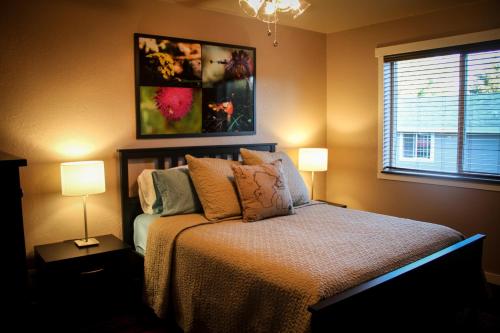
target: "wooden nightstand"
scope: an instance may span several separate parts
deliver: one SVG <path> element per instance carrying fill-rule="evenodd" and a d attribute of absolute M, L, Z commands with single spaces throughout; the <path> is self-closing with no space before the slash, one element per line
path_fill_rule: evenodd
<path fill-rule="evenodd" d="M 40 287 L 43 299 L 58 302 L 69 297 L 75 299 L 90 299 L 101 302 L 105 300 L 124 292 L 130 276 L 129 266 L 128 264 L 131 253 L 130 247 L 113 235 L 95 236 L 99 241 L 100 245 L 78 249 L 73 240 L 43 245 L 35 246 L 35 264 L 38 272 Z"/>

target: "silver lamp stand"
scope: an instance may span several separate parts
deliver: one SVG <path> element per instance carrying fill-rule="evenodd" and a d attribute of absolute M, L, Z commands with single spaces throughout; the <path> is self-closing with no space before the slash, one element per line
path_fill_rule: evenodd
<path fill-rule="evenodd" d="M 75 243 L 78 247 L 82 247 L 95 246 L 99 244 L 98 240 L 94 238 L 88 238 L 87 218 L 86 207 L 86 202 L 88 195 L 83 195 L 82 198 L 83 198 L 84 218 L 85 234 L 85 238 L 83 239 L 76 240 L 74 241 Z"/>

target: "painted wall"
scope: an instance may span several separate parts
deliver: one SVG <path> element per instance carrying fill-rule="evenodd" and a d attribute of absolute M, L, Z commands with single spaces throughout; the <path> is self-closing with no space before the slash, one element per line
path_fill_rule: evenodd
<path fill-rule="evenodd" d="M 385 180 L 377 179 L 378 108 L 377 81 L 377 60 L 374 55 L 374 49 L 378 47 L 491 29 L 500 27 L 498 16 L 500 5 L 499 1 L 483 1 L 475 4 L 357 29 L 327 35 L 327 139 L 330 155 L 327 183 L 327 198 L 332 201 L 343 202 L 353 208 L 437 223 L 453 227 L 467 235 L 471 235 L 480 232 L 487 234 L 484 256 L 485 270 L 500 275 L 500 192 Z"/>
<path fill-rule="evenodd" d="M 267 37 L 265 24 L 254 20 L 183 7 L 158 0 L 61 0 L 42 1 L 17 0 L 4 3 L 0 15 L 0 46 L 0 100 L 2 120 L 0 124 L 0 150 L 27 158 L 29 166 L 22 169 L 21 179 L 24 192 L 23 207 L 27 253 L 32 254 L 34 245 L 83 237 L 83 211 L 81 199 L 77 197 L 63 197 L 60 192 L 59 163 L 65 161 L 95 159 L 105 159 L 107 190 L 104 194 L 88 197 L 89 234 L 95 235 L 111 233 L 121 237 L 121 221 L 117 156 L 117 148 L 268 142 L 279 142 L 279 149 L 286 149 L 296 158 L 296 146 L 326 146 L 326 35 L 279 26 L 279 48 L 272 47 L 272 38 Z M 236 137 L 135 140 L 135 113 L 133 43 L 133 32 L 146 33 L 252 46 L 257 47 L 257 136 Z M 325 192 L 324 181 L 317 188 L 320 195 Z"/>

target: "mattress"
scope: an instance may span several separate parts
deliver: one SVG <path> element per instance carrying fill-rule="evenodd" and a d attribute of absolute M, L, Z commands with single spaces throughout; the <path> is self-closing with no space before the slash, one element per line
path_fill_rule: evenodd
<path fill-rule="evenodd" d="M 160 217 L 160 214 L 139 214 L 134 220 L 134 233 L 133 237 L 135 248 L 137 252 L 143 255 L 145 254 L 147 241 L 148 231 L 149 226 L 157 219 Z"/>
<path fill-rule="evenodd" d="M 445 226 L 320 204 L 298 208 L 295 215 L 283 216 L 246 224 L 239 220 L 211 223 L 200 214 L 192 214 L 160 218 L 150 224 L 145 262 L 145 286 L 146 300 L 159 317 L 164 317 L 169 309 L 174 309 L 178 324 L 186 332 L 205 331 L 308 332 L 310 324 L 310 314 L 307 310 L 308 306 L 376 277 L 417 260 L 463 239 L 460 233 Z"/>

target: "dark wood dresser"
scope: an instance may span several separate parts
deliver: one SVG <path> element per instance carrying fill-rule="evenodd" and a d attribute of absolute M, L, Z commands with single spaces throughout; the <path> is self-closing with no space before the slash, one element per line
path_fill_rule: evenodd
<path fill-rule="evenodd" d="M 19 168 L 27 165 L 26 159 L 20 158 L 0 151 L 0 194 L 0 216 L 3 236 L 0 244 L 4 259 L 3 266 L 3 281 L 5 281 L 4 288 L 7 297 L 5 305 L 9 304 L 13 312 L 19 310 L 25 305 L 27 297 L 27 268 L 23 221 L 22 208 L 22 192 L 20 182 Z"/>

